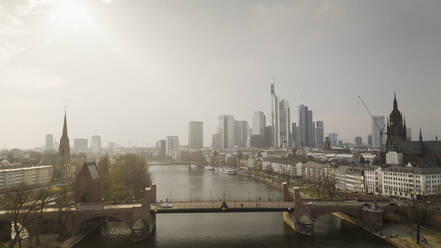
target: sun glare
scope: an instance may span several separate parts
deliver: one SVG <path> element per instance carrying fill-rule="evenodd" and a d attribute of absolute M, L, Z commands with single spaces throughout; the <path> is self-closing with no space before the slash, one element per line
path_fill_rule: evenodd
<path fill-rule="evenodd" d="M 60 0 L 54 7 L 51 12 L 50 18 L 52 22 L 60 25 L 67 26 L 71 26 L 75 28 L 83 27 L 92 24 L 92 18 L 87 7 L 81 0 Z"/>

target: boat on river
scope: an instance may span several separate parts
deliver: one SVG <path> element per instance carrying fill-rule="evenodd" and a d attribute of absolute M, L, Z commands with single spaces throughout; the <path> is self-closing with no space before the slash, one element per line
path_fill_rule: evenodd
<path fill-rule="evenodd" d="M 214 171 L 215 170 L 213 166 L 207 165 L 206 167 L 205 165 L 205 170 L 212 171 Z"/>

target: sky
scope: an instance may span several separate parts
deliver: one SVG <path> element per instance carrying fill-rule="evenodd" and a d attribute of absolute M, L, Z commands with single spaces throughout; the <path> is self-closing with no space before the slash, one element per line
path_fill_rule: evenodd
<path fill-rule="evenodd" d="M 364 142 L 370 131 L 370 117 L 358 100 L 360 95 L 375 115 L 388 115 L 392 109 L 393 93 L 397 93 L 398 103 L 415 138 L 420 127 L 426 140 L 433 139 L 441 133 L 441 1 L 388 0 L 318 1 L 268 1 L 190 0 L 186 1 L 100 0 L 0 0 L 0 148 L 32 148 L 44 145 L 44 136 L 49 133 L 60 139 L 65 108 L 67 112 L 70 139 L 90 137 L 97 134 L 102 136 L 104 147 L 109 141 L 125 146 L 153 146 L 156 141 L 170 135 L 178 135 L 182 145 L 187 143 L 188 121 L 199 120 L 204 121 L 204 145 L 211 145 L 211 135 L 216 132 L 219 114 L 231 114 L 238 120 L 251 120 L 254 111 L 264 111 L 270 125 L 270 84 L 274 79 L 277 94 L 290 102 L 292 121 L 297 121 L 299 104 L 303 103 L 313 110 L 314 120 L 324 120 L 326 133 L 337 132 L 340 139 L 353 142 L 354 136 L 363 136 Z"/>

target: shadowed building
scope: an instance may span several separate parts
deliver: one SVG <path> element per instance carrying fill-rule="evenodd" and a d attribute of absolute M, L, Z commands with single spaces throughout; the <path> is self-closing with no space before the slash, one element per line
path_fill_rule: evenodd
<path fill-rule="evenodd" d="M 394 96 L 393 109 L 389 117 L 389 120 L 387 124 L 387 130 L 386 151 L 393 151 L 403 154 L 403 161 L 406 165 L 409 162 L 419 167 L 424 167 L 441 166 L 441 143 L 437 139 L 434 141 L 423 141 L 423 137 L 420 129 L 419 140 L 417 141 L 410 141 L 408 140 L 406 124 L 398 107 L 396 96 Z"/>
<path fill-rule="evenodd" d="M 93 202 L 98 202 L 102 201 L 102 198 L 100 182 L 100 175 L 98 169 L 95 162 L 89 163 L 84 163 L 75 181 L 75 198 L 76 202 L 80 203 Z"/>

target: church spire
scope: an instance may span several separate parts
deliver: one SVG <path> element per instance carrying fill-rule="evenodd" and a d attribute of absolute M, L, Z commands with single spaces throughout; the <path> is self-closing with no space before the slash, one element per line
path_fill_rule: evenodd
<path fill-rule="evenodd" d="M 64 137 L 68 137 L 67 126 L 67 116 L 66 111 L 65 109 L 64 122 L 62 134 L 62 138 Z"/>
<path fill-rule="evenodd" d="M 394 91 L 394 98 L 393 105 L 393 109 L 396 110 L 398 109 L 398 106 L 396 97 L 396 93 Z"/>
<path fill-rule="evenodd" d="M 423 140 L 421 128 L 419 130 L 419 141 L 422 142 Z"/>
<path fill-rule="evenodd" d="M 67 178 L 71 178 L 72 176 L 71 160 L 70 149 L 70 145 L 67 128 L 67 116 L 66 111 L 65 109 L 64 121 L 62 135 L 61 139 L 60 137 L 59 153 L 62 158 L 62 165 L 64 172 L 64 177 Z"/>

